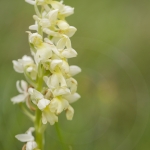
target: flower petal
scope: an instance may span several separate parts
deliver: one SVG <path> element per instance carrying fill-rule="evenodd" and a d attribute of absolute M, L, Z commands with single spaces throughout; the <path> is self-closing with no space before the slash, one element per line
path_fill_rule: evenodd
<path fill-rule="evenodd" d="M 70 48 L 71 49 L 66 49 L 62 52 L 62 56 L 66 58 L 72 58 L 77 56 L 77 53 L 74 49 Z"/>
<path fill-rule="evenodd" d="M 59 9 L 54 9 L 56 10 L 53 10 L 48 13 L 48 17 L 51 23 L 52 23 L 57 20 L 58 10 Z"/>
<path fill-rule="evenodd" d="M 20 81 L 17 81 L 16 84 L 17 89 L 19 93 L 24 93 L 23 89 L 20 87 Z"/>
<path fill-rule="evenodd" d="M 74 115 L 74 110 L 70 105 L 67 109 L 66 114 L 66 116 L 68 120 L 72 120 L 72 119 Z"/>
<path fill-rule="evenodd" d="M 67 17 L 73 14 L 74 12 L 74 8 L 73 8 L 69 6 L 64 6 L 63 10 L 64 11 L 60 13 L 65 16 L 66 17 Z"/>
<path fill-rule="evenodd" d="M 63 60 L 56 59 L 52 60 L 52 61 L 50 66 L 51 70 L 55 70 L 56 66 L 60 65 L 61 63 L 62 65 L 62 61 Z"/>
<path fill-rule="evenodd" d="M 50 45 L 46 43 L 45 42 L 41 49 L 37 50 L 36 54 L 35 55 L 35 59 L 38 64 L 40 61 L 45 61 L 49 59 L 49 57 L 50 59 L 52 55 L 52 51 Z"/>
<path fill-rule="evenodd" d="M 67 101 L 68 100 L 69 103 L 74 103 L 75 102 L 80 98 L 82 97 L 77 93 L 73 93 L 75 94 L 65 95 L 63 95 L 63 99 L 64 97 Z"/>
<path fill-rule="evenodd" d="M 59 49 L 63 50 L 65 48 L 66 44 L 66 37 L 65 39 L 64 37 L 60 39 L 57 44 L 57 49 Z"/>
<path fill-rule="evenodd" d="M 77 30 L 75 27 L 71 26 L 70 26 L 68 30 L 67 29 L 65 34 L 69 37 L 72 37 L 75 33 Z"/>
<path fill-rule="evenodd" d="M 25 94 L 20 94 L 12 98 L 11 97 L 11 101 L 13 102 L 13 104 L 24 102 L 25 102 L 25 100 L 27 97 L 27 95 Z"/>
<path fill-rule="evenodd" d="M 29 87 L 28 92 L 31 96 L 31 99 L 34 104 L 37 104 L 39 100 L 43 98 L 43 95 L 38 91 L 32 88 L 30 88 Z"/>
<path fill-rule="evenodd" d="M 27 82 L 23 80 L 21 80 L 21 87 L 25 93 L 26 91 L 27 93 L 28 86 Z"/>
<path fill-rule="evenodd" d="M 39 25 L 35 24 L 30 26 L 29 27 L 30 30 L 34 30 L 37 31 L 38 30 L 38 26 Z"/>
<path fill-rule="evenodd" d="M 57 23 L 58 27 L 62 30 L 67 30 L 69 28 L 69 24 L 66 22 L 62 20 L 59 20 Z"/>
<path fill-rule="evenodd" d="M 71 76 L 73 76 L 81 72 L 81 68 L 77 66 L 73 65 L 71 66 L 70 67 L 70 72 Z"/>
<path fill-rule="evenodd" d="M 23 73 L 24 72 L 23 67 L 23 65 L 19 62 L 15 60 L 11 61 L 13 62 L 13 67 L 15 71 L 19 73 Z"/>
<path fill-rule="evenodd" d="M 62 11 L 63 7 L 63 4 L 60 2 L 56 1 L 52 1 L 51 4 L 54 9 L 59 9 L 57 10 Z"/>
<path fill-rule="evenodd" d="M 58 96 L 68 94 L 70 94 L 70 90 L 67 88 L 58 88 L 54 90 L 53 93 L 55 97 Z"/>
<path fill-rule="evenodd" d="M 32 142 L 27 142 L 26 146 L 26 150 L 33 150 L 37 147 L 37 143 L 34 141 L 30 141 Z"/>
<path fill-rule="evenodd" d="M 61 37 L 59 36 L 61 36 L 60 33 L 56 32 L 53 31 L 47 28 L 45 28 L 44 27 L 43 32 L 51 36 Z"/>
<path fill-rule="evenodd" d="M 67 84 L 67 86 L 70 90 L 73 95 L 77 90 L 77 82 L 74 78 L 70 78 L 66 80 Z"/>
<path fill-rule="evenodd" d="M 44 28 L 46 28 L 50 26 L 51 24 L 49 20 L 50 19 L 44 18 L 40 20 L 39 24 Z"/>
<path fill-rule="evenodd" d="M 54 125 L 56 121 L 57 122 L 58 122 L 58 118 L 55 114 L 50 111 L 46 112 L 48 111 L 44 112 L 46 111 L 43 112 L 44 119 L 41 120 L 44 121 L 43 124 L 46 123 L 45 118 L 47 121 L 48 122 L 52 125 Z"/>
<path fill-rule="evenodd" d="M 19 141 L 24 142 L 33 141 L 34 139 L 35 138 L 31 135 L 27 134 L 19 134 L 15 136 Z"/>
<path fill-rule="evenodd" d="M 50 104 L 50 100 L 44 99 L 40 99 L 42 100 L 39 100 L 37 105 L 40 110 L 42 110 L 48 106 Z"/>
<path fill-rule="evenodd" d="M 25 0 L 25 2 L 30 3 L 28 4 L 35 5 L 36 4 L 35 0 Z"/>
<path fill-rule="evenodd" d="M 36 33 L 31 34 L 30 32 L 29 37 L 29 42 L 36 46 L 40 45 L 43 41 L 42 40 L 42 36 L 40 34 Z"/>

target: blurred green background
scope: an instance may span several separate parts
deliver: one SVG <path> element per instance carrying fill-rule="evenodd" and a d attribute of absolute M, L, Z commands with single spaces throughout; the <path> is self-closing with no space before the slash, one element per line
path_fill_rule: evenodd
<path fill-rule="evenodd" d="M 64 138 L 64 142 L 70 150 L 150 150 L 150 122 L 149 118 L 150 108 L 150 66 L 150 0 L 97 0 L 93 1 L 89 0 L 64 0 L 65 4 L 75 7 L 75 14 L 67 19 L 70 25 L 77 27 L 78 31 L 72 39 L 73 47 L 78 53 L 78 57 L 70 60 L 70 64 L 79 65 L 82 69 L 82 73 L 75 77 L 79 82 L 78 91 L 82 97 L 79 101 L 73 104 L 75 111 L 75 115 L 73 121 L 67 121 L 64 114 L 60 115 L 59 121 L 62 134 Z M 23 114 L 18 106 L 11 103 L 10 98 L 18 94 L 15 85 L 16 81 L 25 78 L 20 74 L 15 73 L 12 67 L 12 60 L 20 58 L 25 54 L 30 55 L 26 31 L 28 30 L 28 26 L 34 23 L 32 17 L 34 13 L 33 7 L 22 0 L 0 0 L 0 63 L 0 146 L 0 150 L 21 150 L 23 143 L 16 140 L 14 136 L 19 133 L 24 133 L 32 124 L 28 118 Z M 49 126 L 46 135 L 46 150 L 60 150 L 60 143 L 57 137 L 54 126 Z"/>

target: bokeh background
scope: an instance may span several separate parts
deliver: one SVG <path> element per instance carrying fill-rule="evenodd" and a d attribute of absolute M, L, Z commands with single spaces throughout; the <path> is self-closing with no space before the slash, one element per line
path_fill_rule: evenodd
<path fill-rule="evenodd" d="M 73 121 L 67 121 L 64 114 L 60 115 L 59 122 L 60 128 L 66 145 L 68 150 L 150 150 L 150 122 L 149 118 L 150 110 L 150 47 L 150 0 L 144 0 L 64 0 L 65 4 L 75 7 L 75 14 L 67 19 L 70 25 L 77 27 L 78 31 L 72 39 L 73 47 L 78 53 L 78 57 L 70 60 L 70 64 L 79 65 L 82 69 L 82 73 L 76 76 L 79 84 L 78 91 L 82 97 L 79 101 L 73 104 L 75 111 L 75 115 Z M 20 74 L 15 73 L 12 67 L 12 60 L 20 58 L 26 54 L 30 55 L 26 31 L 28 30 L 28 26 L 34 23 L 32 17 L 34 13 L 33 7 L 25 3 L 24 0 L 0 0 L 0 89 L 0 150 L 21 150 L 23 143 L 16 140 L 14 136 L 19 133 L 24 133 L 32 124 L 28 118 L 23 114 L 18 106 L 11 103 L 10 98 L 18 94 L 15 85 L 16 81 L 25 78 Z M 46 132 L 46 150 L 61 150 L 59 138 L 58 140 L 54 126 L 49 126 Z"/>

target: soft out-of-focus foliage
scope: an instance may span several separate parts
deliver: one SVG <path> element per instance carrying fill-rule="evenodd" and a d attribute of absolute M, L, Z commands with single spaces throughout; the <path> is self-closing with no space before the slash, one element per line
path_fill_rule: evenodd
<path fill-rule="evenodd" d="M 77 103 L 73 104 L 75 109 L 75 115 L 73 121 L 67 122 L 63 113 L 60 117 L 60 127 L 64 138 L 64 142 L 70 150 L 149 150 L 150 144 L 150 124 L 149 120 L 150 100 L 149 92 L 150 76 L 149 66 L 150 60 L 150 8 L 150 1 L 146 0 L 129 0 L 98 0 L 94 1 L 88 0 L 65 0 L 65 4 L 75 7 L 75 14 L 70 18 L 68 18 L 70 24 L 76 26 L 78 31 L 72 39 L 74 48 L 78 53 L 78 57 L 70 61 L 70 63 L 78 65 L 83 69 L 82 73 L 77 76 L 79 86 L 78 90 L 82 97 Z M 33 7 L 25 3 L 24 0 L 15 0 L 11 1 L 5 0 L 0 0 L 0 45 L 1 49 L 0 54 L 0 93 L 1 97 L 0 102 L 0 150 L 7 150 L 12 149 L 21 150 L 22 143 L 18 142 L 14 137 L 17 133 L 22 133 L 27 130 L 28 126 L 32 125 L 29 119 L 23 115 L 18 105 L 13 105 L 10 101 L 11 97 L 17 94 L 15 86 L 15 81 L 24 77 L 18 74 L 13 71 L 11 60 L 20 58 L 25 54 L 29 54 L 29 49 L 26 31 L 28 26 L 34 23 L 32 17 L 34 12 Z M 46 150 L 52 149 L 56 150 L 60 150 L 60 143 L 56 135 L 54 126 L 50 126 L 46 133 Z"/>

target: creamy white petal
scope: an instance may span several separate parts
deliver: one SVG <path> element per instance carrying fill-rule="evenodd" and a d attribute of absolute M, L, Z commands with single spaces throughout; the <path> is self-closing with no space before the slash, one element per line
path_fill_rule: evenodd
<path fill-rule="evenodd" d="M 68 49 L 63 50 L 63 52 L 61 53 L 63 57 L 68 58 L 72 58 L 77 56 L 77 52 L 73 49 L 72 48 Z"/>
<path fill-rule="evenodd" d="M 47 124 L 47 120 L 45 115 L 44 114 L 43 112 L 42 114 L 42 122 L 43 124 Z"/>
<path fill-rule="evenodd" d="M 33 59 L 29 56 L 25 55 L 22 57 L 22 59 L 24 62 L 33 63 Z"/>
<path fill-rule="evenodd" d="M 51 101 L 46 99 L 42 99 L 40 100 L 39 100 L 37 105 L 40 110 L 42 110 L 48 106 L 50 102 Z"/>
<path fill-rule="evenodd" d="M 58 10 L 59 9 L 54 9 L 56 10 L 53 10 L 48 13 L 48 17 L 51 23 L 55 22 L 57 20 Z"/>
<path fill-rule="evenodd" d="M 19 62 L 15 60 L 11 61 L 13 62 L 13 67 L 15 71 L 19 73 L 23 73 L 24 72 L 22 63 Z"/>
<path fill-rule="evenodd" d="M 27 93 L 28 86 L 27 82 L 23 80 L 21 80 L 21 87 L 25 93 L 26 91 Z"/>
<path fill-rule="evenodd" d="M 47 38 L 44 38 L 44 41 L 52 46 L 53 44 L 53 42 Z"/>
<path fill-rule="evenodd" d="M 37 4 L 40 5 L 50 4 L 52 1 L 53 0 L 37 0 Z"/>
<path fill-rule="evenodd" d="M 29 87 L 28 92 L 31 96 L 31 99 L 34 104 L 37 104 L 39 100 L 43 98 L 43 95 L 38 91 L 32 88 L 30 88 Z"/>
<path fill-rule="evenodd" d="M 42 122 L 43 124 L 47 123 L 48 122 L 52 125 L 54 125 L 56 121 L 57 123 L 58 121 L 58 117 L 53 113 L 49 110 L 50 111 L 43 111 L 43 115 L 41 115 L 45 118 L 41 120 L 44 122 Z M 46 119 L 46 120 L 45 121 L 45 119 Z M 47 122 L 46 121 L 47 119 Z"/>
<path fill-rule="evenodd" d="M 30 26 L 29 27 L 30 30 L 34 30 L 37 31 L 38 30 L 38 26 L 39 25 L 35 24 Z"/>
<path fill-rule="evenodd" d="M 46 28 L 50 26 L 51 24 L 49 20 L 50 19 L 44 18 L 42 19 L 41 19 L 39 24 L 44 28 Z"/>
<path fill-rule="evenodd" d="M 66 116 L 68 120 L 72 120 L 72 119 L 74 115 L 74 110 L 70 105 L 67 109 L 66 114 Z"/>
<path fill-rule="evenodd" d="M 81 96 L 77 93 L 73 93 L 75 94 L 63 95 L 64 100 L 65 99 L 68 100 L 69 103 L 73 103 L 77 101 L 77 100 L 81 98 Z"/>
<path fill-rule="evenodd" d="M 69 39 L 66 35 L 66 45 L 67 49 L 68 49 L 72 48 L 71 43 L 70 37 Z M 64 36 L 65 36 L 65 35 L 64 34 Z"/>
<path fill-rule="evenodd" d="M 58 88 L 53 91 L 53 95 L 56 97 L 57 96 L 68 94 L 70 94 L 70 90 L 67 88 Z"/>
<path fill-rule="evenodd" d="M 42 40 L 42 36 L 40 34 L 36 33 L 31 34 L 30 32 L 29 37 L 29 42 L 36 46 L 40 45 L 43 41 Z"/>
<path fill-rule="evenodd" d="M 28 134 L 32 135 L 32 132 L 36 131 L 35 130 L 35 128 L 34 127 L 30 127 L 26 132 Z"/>
<path fill-rule="evenodd" d="M 51 58 L 52 54 L 52 51 L 50 45 L 45 43 L 41 49 L 37 50 L 36 54 L 35 55 L 35 60 L 38 64 L 40 61 L 45 61 Z"/>
<path fill-rule="evenodd" d="M 51 4 L 54 9 L 59 9 L 57 10 L 62 11 L 63 9 L 63 4 L 61 2 L 53 1 L 52 0 Z"/>
<path fill-rule="evenodd" d="M 74 78 L 70 78 L 66 80 L 68 88 L 69 88 L 72 94 L 74 94 L 77 90 L 77 82 Z"/>
<path fill-rule="evenodd" d="M 63 11 L 60 13 L 62 14 L 66 17 L 67 17 L 73 14 L 74 12 L 74 8 L 73 8 L 69 6 L 64 6 Z"/>
<path fill-rule="evenodd" d="M 28 72 L 32 72 L 33 71 L 33 67 L 31 66 L 27 68 L 26 71 Z"/>
<path fill-rule="evenodd" d="M 47 28 L 45 28 L 44 27 L 43 32 L 51 36 L 61 37 L 59 36 L 61 36 L 60 33 L 53 31 Z"/>
<path fill-rule="evenodd" d="M 48 4 L 44 5 L 43 6 L 46 12 L 50 12 L 51 10 L 51 9 Z M 42 13 L 42 17 L 45 17 L 46 15 Z"/>
<path fill-rule="evenodd" d="M 51 41 L 47 38 L 44 39 L 46 43 L 50 44 L 51 46 L 52 51 L 57 55 L 60 56 L 60 53 L 56 47 L 53 43 L 52 41 Z"/>
<path fill-rule="evenodd" d="M 52 89 L 57 88 L 59 85 L 59 81 L 57 75 L 58 74 L 53 73 L 55 74 L 53 74 L 48 78 L 49 77 L 44 77 L 44 80 L 48 87 Z"/>
<path fill-rule="evenodd" d="M 61 99 L 57 98 L 55 98 L 51 101 L 50 106 L 50 107 L 53 111 L 54 109 L 58 115 L 59 114 L 64 110 L 68 108 L 69 104 L 67 100 L 63 99 L 59 98 Z"/>
<path fill-rule="evenodd" d="M 33 65 L 34 63 L 33 59 L 29 56 L 24 55 L 22 58 L 23 59 L 18 59 L 18 61 L 17 61 L 12 62 L 16 64 L 14 65 L 17 65 L 16 68 L 17 66 L 17 70 L 19 66 L 19 69 L 22 69 L 20 71 L 22 70 L 23 72 L 24 68 L 25 67 L 29 65 Z M 20 70 L 18 70 L 18 71 L 19 71 Z M 22 72 L 20 72 L 20 73 L 21 73 Z M 14 66 L 14 67 L 15 67 L 15 66 Z"/>
<path fill-rule="evenodd" d="M 12 98 L 11 97 L 11 101 L 15 104 L 18 103 L 25 102 L 25 101 L 27 97 L 27 95 L 25 94 L 20 94 Z"/>
<path fill-rule="evenodd" d="M 66 22 L 62 20 L 59 20 L 57 23 L 58 27 L 62 30 L 67 30 L 69 28 L 69 24 Z"/>
<path fill-rule="evenodd" d="M 58 59 L 54 59 L 53 61 L 52 59 L 50 66 L 51 70 L 55 70 L 56 67 L 63 63 L 63 61 Z"/>
<path fill-rule="evenodd" d="M 65 33 L 68 37 L 72 37 L 74 35 L 77 30 L 75 27 L 71 26 L 70 26 L 68 30 L 67 29 Z"/>
<path fill-rule="evenodd" d="M 70 67 L 70 72 L 71 76 L 73 76 L 81 72 L 81 68 L 77 66 L 73 65 L 71 66 Z"/>
<path fill-rule="evenodd" d="M 20 87 L 20 81 L 17 81 L 16 84 L 17 89 L 19 93 L 24 93 L 23 89 Z"/>
<path fill-rule="evenodd" d="M 28 4 L 35 5 L 36 4 L 35 0 L 25 0 L 25 2 L 30 3 Z"/>
<path fill-rule="evenodd" d="M 31 142 L 27 142 L 26 146 L 26 150 L 33 150 L 37 147 L 37 143 L 34 141 L 29 141 Z"/>
<path fill-rule="evenodd" d="M 70 68 L 68 62 L 64 61 L 63 62 L 61 66 L 61 71 L 65 74 L 69 74 L 70 72 Z"/>
<path fill-rule="evenodd" d="M 66 39 L 67 38 L 63 37 L 58 41 L 57 45 L 57 49 L 59 49 L 63 50 L 65 48 L 66 44 Z"/>
<path fill-rule="evenodd" d="M 60 71 L 58 74 L 57 72 L 57 76 L 59 81 L 60 87 L 66 87 L 67 86 L 65 78 Z"/>
<path fill-rule="evenodd" d="M 31 135 L 27 134 L 19 134 L 15 136 L 19 141 L 24 142 L 33 141 L 34 139 L 35 138 Z"/>

